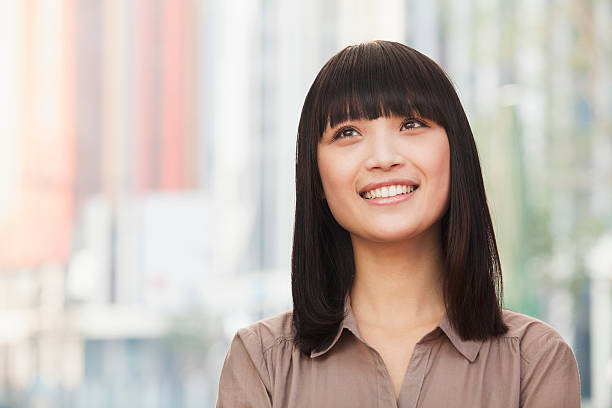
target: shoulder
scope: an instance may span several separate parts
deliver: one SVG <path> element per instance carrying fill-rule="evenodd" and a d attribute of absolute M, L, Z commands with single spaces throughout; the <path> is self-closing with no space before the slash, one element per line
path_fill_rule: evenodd
<path fill-rule="evenodd" d="M 517 339 L 520 346 L 521 356 L 528 364 L 540 354 L 555 348 L 565 348 L 569 349 L 569 346 L 563 338 L 553 327 L 539 319 L 511 310 L 503 309 L 503 317 L 504 321 L 509 328 L 508 332 L 503 336 Z"/>
<path fill-rule="evenodd" d="M 293 314 L 291 310 L 265 319 L 260 320 L 238 330 L 236 335 L 245 338 L 249 338 L 253 339 L 249 343 L 254 343 L 262 349 L 259 350 L 263 353 L 275 345 L 282 342 L 293 341 L 294 335 L 294 330 L 292 322 Z"/>
<path fill-rule="evenodd" d="M 229 390 L 237 385 L 245 375 L 252 379 L 254 383 L 261 384 L 269 391 L 271 382 L 270 365 L 274 363 L 270 358 L 268 351 L 274 349 L 273 345 L 291 343 L 293 339 L 292 330 L 292 312 L 286 312 L 269 318 L 260 320 L 245 327 L 239 328 L 234 335 L 224 362 L 221 379 L 222 384 Z"/>
<path fill-rule="evenodd" d="M 530 342 L 537 339 L 556 340 L 564 340 L 561 336 L 553 327 L 541 320 L 531 316 L 507 309 L 503 309 L 503 319 L 509 329 L 505 336 L 518 338 L 521 342 Z"/>
<path fill-rule="evenodd" d="M 548 324 L 536 318 L 520 313 L 504 309 L 503 318 L 509 329 L 504 336 L 515 340 L 520 351 L 520 407 L 551 407 L 572 408 L 580 406 L 580 378 L 574 353 L 571 348 L 559 333 Z"/>
<path fill-rule="evenodd" d="M 224 362 L 219 381 L 217 407 L 228 406 L 243 406 L 247 400 L 250 406 L 265 407 L 272 407 L 270 396 L 274 378 L 271 356 L 267 351 L 272 349 L 274 345 L 292 339 L 292 312 L 286 312 L 269 318 L 258 321 L 248 326 L 238 329 L 232 340 Z"/>

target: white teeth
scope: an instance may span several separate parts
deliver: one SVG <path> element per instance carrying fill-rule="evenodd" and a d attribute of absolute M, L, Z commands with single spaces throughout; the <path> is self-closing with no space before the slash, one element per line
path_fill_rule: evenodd
<path fill-rule="evenodd" d="M 386 186 L 373 190 L 363 193 L 364 198 L 369 199 L 385 197 L 392 197 L 397 195 L 410 193 L 416 189 L 416 186 L 398 185 L 392 185 L 390 186 Z"/>

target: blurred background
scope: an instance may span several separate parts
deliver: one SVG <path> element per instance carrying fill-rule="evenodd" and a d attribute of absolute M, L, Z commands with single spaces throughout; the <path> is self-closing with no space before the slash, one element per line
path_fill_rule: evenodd
<path fill-rule="evenodd" d="M 296 130 L 303 100 L 320 67 L 339 49 L 361 41 L 384 39 L 404 42 L 436 60 L 454 80 L 477 140 L 504 271 L 505 307 L 538 317 L 555 327 L 574 349 L 581 370 L 583 407 L 612 408 L 612 66 L 612 3 L 608 0 L 389 0 L 382 2 L 359 0 L 184 0 L 5 0 L 0 6 L 0 407 L 214 407 L 218 377 L 230 341 L 237 328 L 290 309 L 290 258 L 295 197 L 294 176 Z"/>

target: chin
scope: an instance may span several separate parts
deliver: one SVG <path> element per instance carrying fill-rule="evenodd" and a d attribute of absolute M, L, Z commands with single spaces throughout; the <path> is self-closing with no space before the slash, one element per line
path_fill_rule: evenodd
<path fill-rule="evenodd" d="M 408 227 L 404 228 L 390 228 L 364 231 L 359 235 L 361 239 L 378 243 L 388 243 L 406 241 L 416 237 L 423 231 L 418 230 L 413 227 Z"/>

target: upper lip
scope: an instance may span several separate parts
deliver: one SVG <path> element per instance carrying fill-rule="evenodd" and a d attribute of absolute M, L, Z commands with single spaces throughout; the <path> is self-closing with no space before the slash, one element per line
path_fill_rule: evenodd
<path fill-rule="evenodd" d="M 409 186 L 414 185 L 418 186 L 418 183 L 416 181 L 409 179 L 392 179 L 379 182 L 371 183 L 364 186 L 359 190 L 359 194 L 361 194 L 384 186 L 399 185 L 404 185 Z"/>

